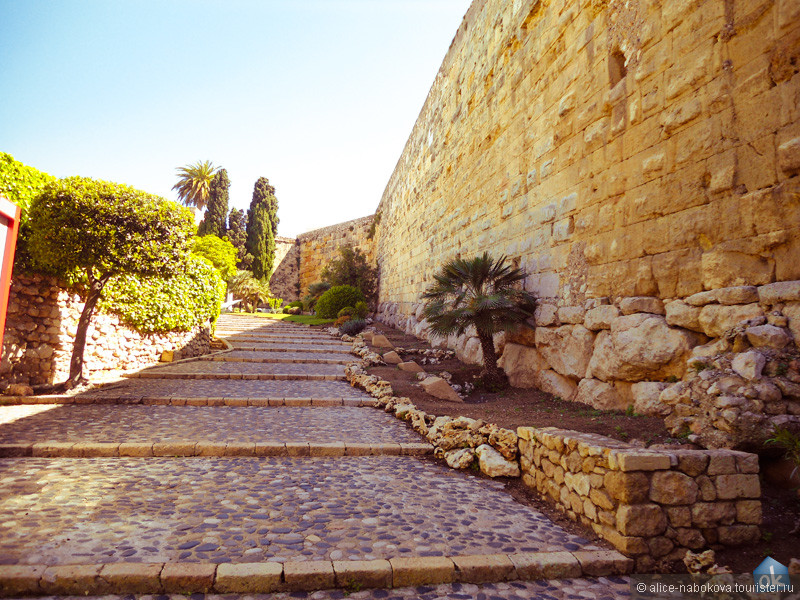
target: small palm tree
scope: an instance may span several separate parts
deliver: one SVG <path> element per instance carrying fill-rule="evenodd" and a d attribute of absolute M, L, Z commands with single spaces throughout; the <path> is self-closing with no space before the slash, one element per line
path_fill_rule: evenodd
<path fill-rule="evenodd" d="M 174 185 L 172 189 L 177 191 L 179 199 L 182 203 L 188 206 L 193 206 L 201 210 L 205 209 L 210 193 L 210 185 L 218 169 L 210 161 L 198 162 L 193 165 L 189 165 L 176 169 L 179 177 L 178 183 Z"/>
<path fill-rule="evenodd" d="M 506 263 L 505 255 L 496 260 L 487 253 L 470 259 L 457 258 L 445 264 L 439 273 L 434 275 L 435 283 L 424 292 L 422 297 L 426 302 L 423 313 L 431 333 L 438 336 L 463 335 L 470 326 L 474 326 L 482 348 L 484 365 L 486 372 L 485 382 L 492 387 L 504 387 L 508 383 L 498 367 L 494 348 L 493 335 L 503 331 L 512 331 L 532 317 L 536 302 L 533 295 L 519 288 L 519 283 L 528 276 L 525 271 Z"/>
<path fill-rule="evenodd" d="M 228 280 L 228 290 L 235 296 L 242 299 L 243 303 L 249 306 L 250 312 L 254 312 L 258 305 L 266 301 L 271 298 L 268 281 L 255 279 L 250 271 L 239 270 Z"/>

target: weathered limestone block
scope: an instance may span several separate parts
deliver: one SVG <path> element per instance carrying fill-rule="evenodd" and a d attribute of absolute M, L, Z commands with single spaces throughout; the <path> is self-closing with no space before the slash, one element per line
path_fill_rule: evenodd
<path fill-rule="evenodd" d="M 734 286 L 760 285 L 769 283 L 774 276 L 774 261 L 767 259 L 760 255 L 733 251 L 717 250 L 703 253 L 701 260 L 701 265 L 703 286 L 707 289 L 713 289 Z"/>
<path fill-rule="evenodd" d="M 559 308 L 557 314 L 560 322 L 566 324 L 583 324 L 586 312 L 582 306 L 568 306 Z"/>
<path fill-rule="evenodd" d="M 779 349 L 783 348 L 792 341 L 792 336 L 783 328 L 767 324 L 765 325 L 750 327 L 745 330 L 745 335 L 752 346 Z"/>
<path fill-rule="evenodd" d="M 629 472 L 611 471 L 605 474 L 604 479 L 605 490 L 612 498 L 626 504 L 634 504 L 644 502 L 647 500 L 650 488 L 650 483 L 648 478 L 644 473 L 638 472 Z"/>
<path fill-rule="evenodd" d="M 657 382 L 645 381 L 634 383 L 631 388 L 634 409 L 637 414 L 649 416 L 666 416 L 670 410 L 669 406 L 660 401 L 660 393 L 670 384 L 663 382 Z"/>
<path fill-rule="evenodd" d="M 793 281 L 783 281 L 760 286 L 758 289 L 759 298 L 762 303 L 773 305 L 780 303 L 800 301 L 800 279 Z"/>
<path fill-rule="evenodd" d="M 666 529 L 667 523 L 665 514 L 661 507 L 655 504 L 637 504 L 633 505 L 624 505 L 620 506 L 617 512 L 617 528 L 623 535 L 630 536 L 654 536 L 662 534 Z"/>
<path fill-rule="evenodd" d="M 696 306 L 692 306 L 682 301 L 677 300 L 667 304 L 665 308 L 667 324 L 673 326 L 680 327 L 701 333 L 703 330 L 699 320 L 701 309 Z"/>
<path fill-rule="evenodd" d="M 623 315 L 629 315 L 637 313 L 647 313 L 665 315 L 664 305 L 660 298 L 645 296 L 631 297 L 623 298 L 619 303 L 619 307 Z"/>
<path fill-rule="evenodd" d="M 701 326 L 704 333 L 710 337 L 720 337 L 743 321 L 764 316 L 764 312 L 758 304 L 737 305 L 729 306 L 711 304 L 703 307 L 700 313 L 699 320 Z"/>
<path fill-rule="evenodd" d="M 475 457 L 475 451 L 471 448 L 461 448 L 463 449 L 452 450 L 445 452 L 444 457 L 447 463 L 451 468 L 458 469 L 464 469 L 469 467 L 474 461 Z"/>
<path fill-rule="evenodd" d="M 590 378 L 586 378 L 581 380 L 578 386 L 578 390 L 574 400 L 594 407 L 603 410 L 624 410 L 628 405 L 626 399 L 620 395 L 616 388 L 613 384 Z"/>
<path fill-rule="evenodd" d="M 597 331 L 603 329 L 610 329 L 613 320 L 620 315 L 619 309 L 612 305 L 599 305 L 587 311 L 584 323 L 585 327 L 593 331 Z"/>
<path fill-rule="evenodd" d="M 742 377 L 748 380 L 756 380 L 761 378 L 762 372 L 766 362 L 764 355 L 756 351 L 752 350 L 747 352 L 737 354 L 731 364 L 733 371 Z"/>
<path fill-rule="evenodd" d="M 456 356 L 463 362 L 470 364 L 483 364 L 483 353 L 479 338 L 475 337 L 467 337 L 463 344 L 458 344 L 456 347 Z"/>
<path fill-rule="evenodd" d="M 543 391 L 565 400 L 573 400 L 577 392 L 577 385 L 573 380 L 558 373 L 552 370 L 545 370 L 540 372 L 537 378 L 537 387 Z"/>
<path fill-rule="evenodd" d="M 491 477 L 520 477 L 520 472 L 518 462 L 508 460 L 502 456 L 499 452 L 487 444 L 483 444 L 474 451 L 478 457 L 480 469 L 485 474 Z"/>
<path fill-rule="evenodd" d="M 401 358 L 398 353 L 392 350 L 392 351 L 387 352 L 382 355 L 383 360 L 388 364 L 398 365 L 403 362 Z"/>
<path fill-rule="evenodd" d="M 400 370 L 413 373 L 424 372 L 424 369 L 420 365 L 413 361 L 406 362 L 401 362 L 396 365 Z"/>
<path fill-rule="evenodd" d="M 541 304 L 537 306 L 534 315 L 536 327 L 545 327 L 557 325 L 559 324 L 558 319 L 558 306 L 551 304 Z"/>
<path fill-rule="evenodd" d="M 536 348 L 513 343 L 507 343 L 498 364 L 505 372 L 509 379 L 510 384 L 515 387 L 528 388 L 537 386 L 539 373 L 549 368 L 549 364 Z"/>
<path fill-rule="evenodd" d="M 566 325 L 556 328 L 549 328 L 541 327 L 536 329 L 536 341 L 538 350 L 554 370 L 562 375 L 578 380 L 584 377 L 592 355 L 595 335 L 586 328 L 580 325 Z"/>
<path fill-rule="evenodd" d="M 589 368 L 593 377 L 606 381 L 612 380 L 638 381 L 665 378 L 671 376 L 681 377 L 685 373 L 687 360 L 693 347 L 698 344 L 698 336 L 685 330 L 669 328 L 663 316 L 648 314 L 636 314 L 618 317 L 612 321 L 611 331 L 603 331 L 598 334 Z"/>
<path fill-rule="evenodd" d="M 394 347 L 392 343 L 385 336 L 381 334 L 374 334 L 372 337 L 372 346 L 379 348 L 388 348 L 393 349 Z"/>
<path fill-rule="evenodd" d="M 782 310 L 783 315 L 788 318 L 788 328 L 794 339 L 795 344 L 800 345 L 800 302 L 793 302 L 785 305 Z"/>
<path fill-rule="evenodd" d="M 651 484 L 649 497 L 652 501 L 660 504 L 679 505 L 689 505 L 694 503 L 698 496 L 699 487 L 693 478 L 681 473 L 670 471 L 660 471 L 653 474 Z"/>

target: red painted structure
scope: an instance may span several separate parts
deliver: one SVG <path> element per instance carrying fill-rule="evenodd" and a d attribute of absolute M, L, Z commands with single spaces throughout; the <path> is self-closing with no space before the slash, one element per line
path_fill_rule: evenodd
<path fill-rule="evenodd" d="M 0 346 L 1 348 L 8 306 L 11 279 L 18 232 L 21 212 L 19 207 L 0 195 L 0 250 L 2 250 L 0 276 Z"/>

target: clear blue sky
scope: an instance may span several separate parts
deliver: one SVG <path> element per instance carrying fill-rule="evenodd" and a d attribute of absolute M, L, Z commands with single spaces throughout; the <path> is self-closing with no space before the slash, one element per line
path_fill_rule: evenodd
<path fill-rule="evenodd" d="M 79 175 L 125 183 L 174 200 L 175 167 L 205 159 L 227 168 L 231 181 L 231 207 L 247 208 L 256 178 L 266 176 L 277 189 L 281 235 L 291 235 L 369 214 L 375 210 L 440 65 L 471 1 L 461 0 L 0 0 L 0 150 L 31 166 L 60 177 Z"/>

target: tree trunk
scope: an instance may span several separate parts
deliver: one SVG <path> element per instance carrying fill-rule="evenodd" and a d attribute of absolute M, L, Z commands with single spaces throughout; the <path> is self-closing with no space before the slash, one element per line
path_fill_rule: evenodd
<path fill-rule="evenodd" d="M 497 358 L 495 353 L 493 337 L 489 335 L 479 333 L 478 336 L 481 346 L 483 354 L 483 361 L 486 372 L 486 383 L 499 388 L 503 388 L 507 387 L 507 380 L 497 364 Z"/>
<path fill-rule="evenodd" d="M 73 348 L 70 365 L 70 372 L 68 380 L 64 383 L 64 389 L 71 389 L 80 383 L 84 381 L 83 374 L 84 354 L 87 334 L 90 321 L 100 297 L 107 278 L 91 281 L 85 304 L 78 322 Z"/>

